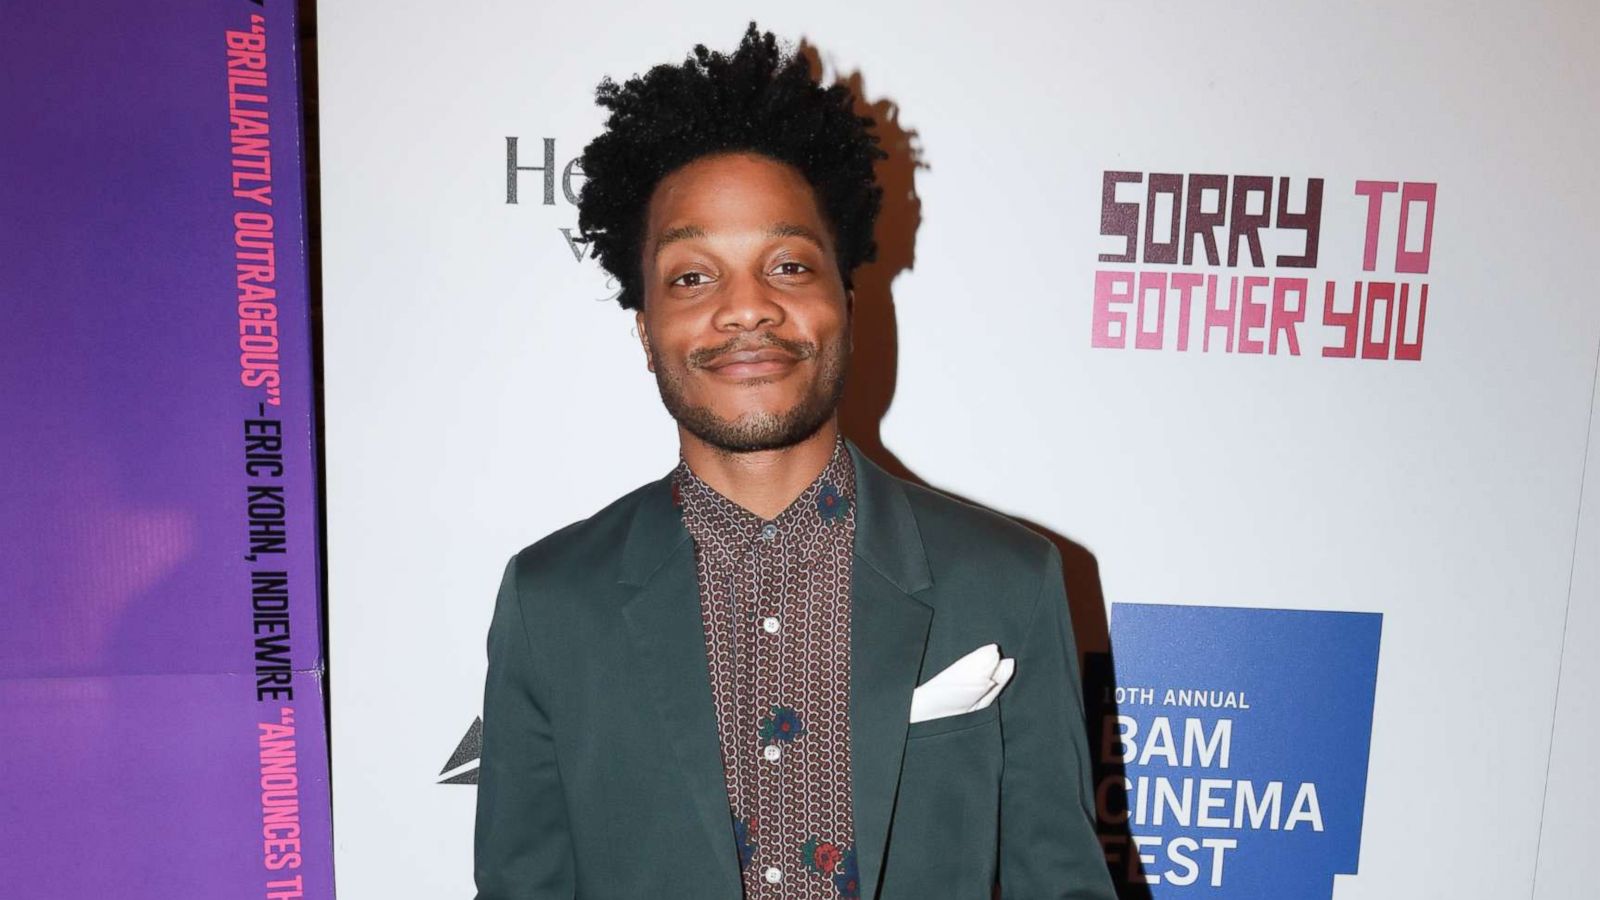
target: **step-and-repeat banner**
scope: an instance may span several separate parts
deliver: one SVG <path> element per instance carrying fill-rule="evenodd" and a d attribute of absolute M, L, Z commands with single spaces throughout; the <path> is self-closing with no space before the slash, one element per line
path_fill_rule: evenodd
<path fill-rule="evenodd" d="M 339 888 L 350 896 L 468 897 L 485 636 L 498 579 L 509 554 L 670 469 L 677 441 L 626 314 L 575 230 L 580 151 L 603 125 L 594 85 L 683 59 L 697 42 L 731 51 L 750 19 L 804 45 L 825 79 L 851 84 L 888 148 L 879 260 L 858 278 L 856 364 L 844 411 L 847 433 L 889 469 L 1026 521 L 1062 546 L 1084 668 L 1105 857 L 1128 897 L 1360 900 L 1587 896 L 1583 852 L 1596 836 L 1597 777 L 1583 758 L 1600 725 L 1582 696 L 1600 650 L 1600 504 L 1582 499 L 1600 316 L 1580 266 L 1596 257 L 1597 19 L 1589 4 L 1045 3 L 924 4 L 821 1 L 792 9 L 705 0 L 656 8 L 634 4 L 401 4 L 351 0 L 321 10 L 321 99 L 335 783 Z"/>
<path fill-rule="evenodd" d="M 6 3 L 0 17 L 0 308 L 0 652 L 0 895 L 10 898 L 331 898 L 333 863 L 320 627 L 316 475 L 295 6 L 292 2 L 193 2 L 148 4 Z"/>

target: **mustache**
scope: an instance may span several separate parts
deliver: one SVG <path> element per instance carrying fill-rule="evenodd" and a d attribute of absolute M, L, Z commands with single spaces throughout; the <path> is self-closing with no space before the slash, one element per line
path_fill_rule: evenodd
<path fill-rule="evenodd" d="M 760 339 L 754 340 L 743 337 L 735 337 L 720 345 L 691 351 L 686 360 L 691 368 L 702 368 L 711 361 L 726 354 L 768 348 L 776 348 L 783 351 L 797 360 L 804 360 L 816 355 L 816 345 L 810 342 L 785 339 L 767 331 Z"/>

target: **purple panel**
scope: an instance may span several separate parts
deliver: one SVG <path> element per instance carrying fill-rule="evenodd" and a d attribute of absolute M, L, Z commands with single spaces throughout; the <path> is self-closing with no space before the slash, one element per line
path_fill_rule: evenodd
<path fill-rule="evenodd" d="M 331 897 L 331 841 L 321 683 L 316 506 L 294 4 L 187 1 L 126 7 L 78 2 L 8 4 L 0 20 L 0 101 L 8 126 L 0 151 L 0 606 L 0 733 L 14 777 L 0 792 L 0 843 L 20 865 L 7 872 L 5 894 L 22 897 L 267 897 L 269 880 L 301 876 L 306 897 Z M 264 848 L 259 726 L 285 717 L 294 718 L 299 866 L 272 871 Z M 252 307 L 241 305 L 235 226 L 271 217 L 272 271 Z M 269 421 L 282 446 L 259 445 L 257 469 L 246 471 L 249 420 Z M 278 332 L 249 364 L 241 358 L 241 326 Z M 280 639 L 287 626 L 286 652 L 269 646 L 265 669 L 286 662 L 283 673 L 257 673 L 257 637 Z M 282 545 L 252 548 L 251 493 L 258 530 L 282 535 Z M 277 697 L 257 692 L 262 674 L 287 680 Z M 249 369 L 270 366 L 278 384 L 249 384 Z M 285 572 L 287 595 L 251 575 Z M 266 147 L 238 143 L 236 129 L 258 132 Z M 271 182 L 250 180 L 262 172 L 269 153 Z M 270 308 L 272 326 L 249 325 Z M 264 584 L 257 612 L 251 586 Z M 247 56 L 262 41 L 265 61 Z"/>
<path fill-rule="evenodd" d="M 318 677 L 303 674 L 295 703 L 271 708 L 239 700 L 239 675 L 165 674 L 0 680 L 0 709 L 4 709 L 6 762 L 13 775 L 0 797 L 0 840 L 5 848 L 3 896 L 22 898 L 266 898 L 269 880 L 300 878 L 305 898 L 332 897 L 327 820 L 328 772 Z M 283 853 L 281 872 L 268 870 L 263 799 L 272 803 L 274 836 L 299 835 L 301 864 L 291 869 L 288 844 L 272 848 Z M 271 795 L 261 789 L 261 749 L 269 751 Z M 286 706 L 298 711 L 289 736 L 281 715 Z M 263 736 L 263 724 L 277 727 Z"/>

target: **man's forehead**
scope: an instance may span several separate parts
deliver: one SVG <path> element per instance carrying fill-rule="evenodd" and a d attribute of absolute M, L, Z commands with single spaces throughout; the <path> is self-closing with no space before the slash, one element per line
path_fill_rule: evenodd
<path fill-rule="evenodd" d="M 722 153 L 700 157 L 669 172 L 656 183 L 649 202 L 651 218 L 658 221 L 664 217 L 749 214 L 746 218 L 760 218 L 764 209 L 775 219 L 813 218 L 818 210 L 819 199 L 811 182 L 791 164 L 754 153 Z"/>

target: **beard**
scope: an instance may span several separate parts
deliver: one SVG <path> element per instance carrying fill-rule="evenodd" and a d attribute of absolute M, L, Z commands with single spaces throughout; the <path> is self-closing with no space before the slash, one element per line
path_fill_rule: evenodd
<path fill-rule="evenodd" d="M 655 366 L 655 375 L 662 402 L 673 419 L 701 441 L 726 452 L 743 453 L 790 447 L 814 435 L 833 415 L 843 394 L 848 369 L 851 332 L 848 323 L 833 342 L 821 345 L 784 340 L 766 332 L 761 342 L 746 344 L 738 341 L 690 353 L 689 366 L 695 366 L 737 346 L 741 350 L 776 347 L 803 361 L 814 358 L 816 375 L 800 400 L 789 409 L 776 412 L 763 411 L 747 413 L 731 420 L 717 415 L 708 407 L 687 402 L 685 368 L 679 364 Z"/>

